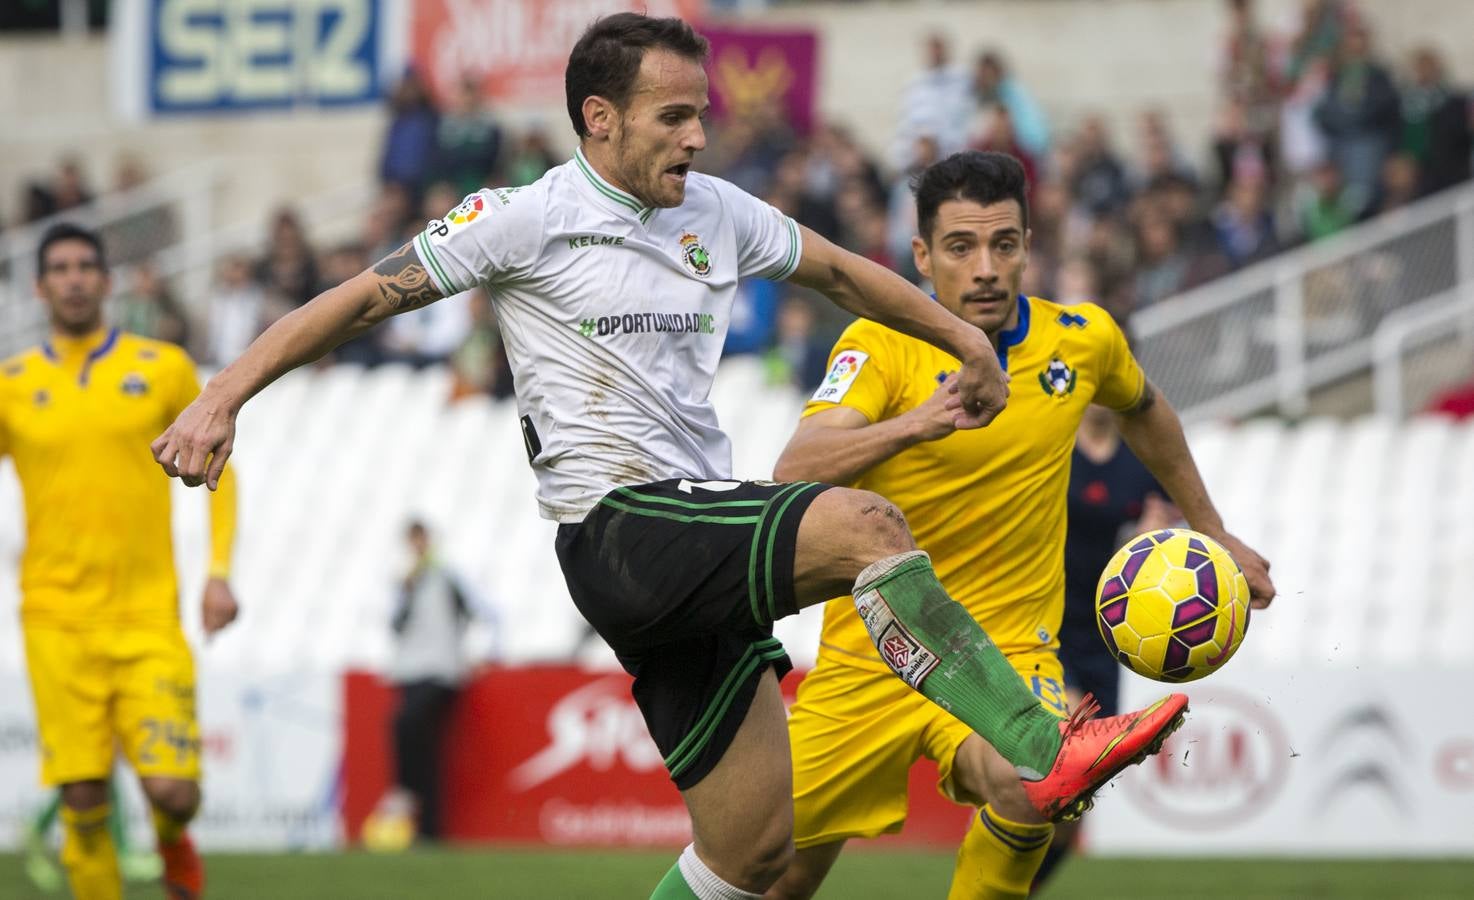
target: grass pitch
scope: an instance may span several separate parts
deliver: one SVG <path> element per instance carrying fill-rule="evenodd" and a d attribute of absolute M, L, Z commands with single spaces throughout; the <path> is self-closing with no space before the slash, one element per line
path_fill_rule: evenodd
<path fill-rule="evenodd" d="M 675 852 L 591 852 L 479 849 L 416 851 L 396 856 L 361 853 L 276 855 L 217 854 L 207 857 L 209 900 L 367 900 L 504 898 L 508 900 L 619 898 L 642 900 L 673 862 Z M 1464 900 L 1474 895 L 1474 860 L 1397 861 L 1381 860 L 1136 860 L 1076 858 L 1067 862 L 1039 900 L 1078 898 L 1149 900 Z M 844 854 L 819 896 L 831 900 L 922 900 L 945 897 L 952 864 L 952 854 L 856 848 Z M 0 899 L 41 900 L 66 896 L 40 893 L 24 877 L 20 856 L 0 854 Z M 131 885 L 127 900 L 161 897 L 157 886 Z"/>

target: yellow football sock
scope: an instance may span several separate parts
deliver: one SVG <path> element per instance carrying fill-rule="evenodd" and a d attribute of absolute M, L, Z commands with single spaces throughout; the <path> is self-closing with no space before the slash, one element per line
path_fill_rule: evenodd
<path fill-rule="evenodd" d="M 1030 824 L 1014 822 L 1002 817 L 985 805 L 975 817 L 958 853 L 948 900 L 1014 900 L 1027 897 L 1034 877 L 1050 845 L 1054 831 L 1052 823 Z"/>
<path fill-rule="evenodd" d="M 122 886 L 116 850 L 108 826 L 111 804 L 103 804 L 81 812 L 64 806 L 60 813 L 65 835 L 61 855 L 73 896 L 78 900 L 122 900 Z"/>
<path fill-rule="evenodd" d="M 177 842 L 187 827 L 187 821 L 181 821 L 163 812 L 155 807 L 152 811 L 152 817 L 158 842 L 160 846 L 168 845 Z"/>

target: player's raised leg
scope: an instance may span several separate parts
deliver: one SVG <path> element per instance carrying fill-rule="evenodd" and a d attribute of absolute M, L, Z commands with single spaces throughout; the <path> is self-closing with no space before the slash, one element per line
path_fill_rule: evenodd
<path fill-rule="evenodd" d="M 682 792 L 693 821 L 693 841 L 653 893 L 651 898 L 756 898 L 783 873 L 793 856 L 792 782 L 784 707 L 776 678 L 771 670 L 764 672 L 742 723 L 720 761 L 700 782 Z"/>
<path fill-rule="evenodd" d="M 961 720 L 986 740 L 1015 768 L 1034 807 L 1051 820 L 1080 814 L 1096 789 L 1125 767 L 1159 748 L 1163 740 L 1181 721 L 1187 700 L 1182 694 L 1166 697 L 1139 713 L 1092 721 L 1093 708 L 1082 709 L 1064 724 L 1044 710 L 1002 654 L 968 612 L 947 595 L 924 552 L 917 550 L 901 512 L 872 492 L 833 488 L 818 497 L 809 507 L 799 529 L 794 578 L 799 607 L 850 593 L 882 658 L 908 684 Z"/>

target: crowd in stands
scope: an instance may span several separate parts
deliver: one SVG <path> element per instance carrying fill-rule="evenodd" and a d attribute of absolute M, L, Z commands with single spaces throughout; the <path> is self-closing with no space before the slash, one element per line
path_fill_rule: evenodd
<path fill-rule="evenodd" d="M 1076 122 L 1054 123 L 1000 50 L 984 49 L 966 66 L 957 63 L 946 34 L 926 39 L 923 68 L 905 88 L 893 143 L 881 158 L 868 152 L 842 123 L 822 123 L 809 135 L 795 133 L 775 110 L 717 123 L 697 168 L 727 178 L 835 242 L 919 281 L 909 246 L 916 227 L 910 177 L 944 155 L 967 148 L 1004 151 L 1020 158 L 1030 178 L 1032 245 L 1025 291 L 1067 302 L 1096 299 L 1119 318 L 1302 243 L 1324 239 L 1359 222 L 1470 178 L 1472 107 L 1469 95 L 1450 83 L 1438 51 L 1425 45 L 1400 60 L 1386 58 L 1352 0 L 1305 0 L 1297 30 L 1279 34 L 1261 24 L 1253 0 L 1224 0 L 1230 24 L 1219 49 L 1216 122 L 1209 147 L 1183 147 L 1163 111 L 1147 108 L 1129 122 L 1088 115 Z M 412 70 L 391 94 L 378 175 L 381 188 L 359 240 L 336 247 L 315 247 L 292 210 L 276 213 L 260 256 L 234 256 L 221 263 L 206 327 L 193 328 L 164 283 L 140 264 L 123 293 L 118 312 L 134 330 L 189 343 L 208 363 L 228 362 L 270 320 L 380 259 L 480 186 L 526 184 L 564 160 L 540 128 L 514 133 L 497 121 L 475 82 L 467 81 L 436 99 Z M 390 361 L 451 364 L 461 393 L 511 394 L 510 376 L 489 301 L 479 294 L 466 303 L 440 303 L 403 317 L 339 350 L 337 359 L 369 365 Z M 827 306 L 784 285 L 749 280 L 741 289 L 725 352 L 759 355 L 774 379 L 817 384 L 838 326 Z M 51 182 L 34 190 L 30 209 L 37 217 L 84 202 L 91 196 L 76 165 L 64 165 Z"/>

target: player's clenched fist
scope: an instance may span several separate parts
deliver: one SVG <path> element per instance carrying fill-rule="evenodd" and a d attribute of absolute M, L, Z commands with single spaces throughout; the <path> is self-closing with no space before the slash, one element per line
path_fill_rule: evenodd
<path fill-rule="evenodd" d="M 954 424 L 959 430 L 986 426 L 1004 409 L 1009 395 L 1009 375 L 1003 371 L 995 353 L 991 349 L 966 361 L 950 389 L 955 396 L 948 402 L 947 408 L 955 412 Z"/>
<path fill-rule="evenodd" d="M 178 477 L 188 486 L 194 487 L 204 483 L 211 491 L 215 490 L 232 450 L 235 427 L 234 416 L 201 393 L 151 445 L 154 458 L 170 477 Z"/>

